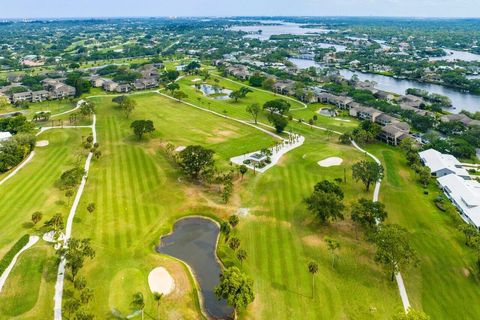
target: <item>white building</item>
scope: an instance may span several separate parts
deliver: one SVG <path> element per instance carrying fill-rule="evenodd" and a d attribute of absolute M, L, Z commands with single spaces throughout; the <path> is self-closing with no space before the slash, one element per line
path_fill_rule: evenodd
<path fill-rule="evenodd" d="M 447 196 L 455 205 L 461 214 L 462 218 L 467 222 L 479 228 L 480 228 L 480 183 L 474 180 L 466 180 L 454 174 L 448 174 L 437 179 L 440 185 Z"/>
<path fill-rule="evenodd" d="M 463 179 L 470 180 L 470 176 L 466 169 L 464 169 L 460 162 L 453 156 L 448 154 L 443 154 L 433 149 L 429 149 L 419 153 L 420 158 L 425 165 L 430 168 L 432 175 L 438 178 L 441 177 L 452 174 L 462 177 Z"/>
<path fill-rule="evenodd" d="M 3 141 L 5 141 L 11 138 L 12 136 L 10 132 L 0 132 L 0 142 Z"/>

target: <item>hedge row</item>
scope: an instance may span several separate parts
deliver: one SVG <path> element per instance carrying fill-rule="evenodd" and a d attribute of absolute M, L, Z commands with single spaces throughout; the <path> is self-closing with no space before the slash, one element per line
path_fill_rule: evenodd
<path fill-rule="evenodd" d="M 29 242 L 30 235 L 26 234 L 16 242 L 13 246 L 5 255 L 0 261 L 0 275 L 2 274 L 11 262 L 16 254 Z"/>

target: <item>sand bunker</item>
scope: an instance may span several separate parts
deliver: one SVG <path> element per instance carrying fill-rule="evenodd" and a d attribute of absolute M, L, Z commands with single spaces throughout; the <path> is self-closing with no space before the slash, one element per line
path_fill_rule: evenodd
<path fill-rule="evenodd" d="M 48 145 L 49 143 L 49 141 L 47 140 L 43 140 L 36 142 L 36 147 L 44 147 Z"/>
<path fill-rule="evenodd" d="M 336 166 L 340 165 L 343 161 L 344 160 L 338 157 L 331 157 L 320 161 L 317 163 L 322 167 L 327 167 Z"/>
<path fill-rule="evenodd" d="M 198 82 L 202 81 L 202 79 L 198 78 L 194 78 L 196 79 L 190 80 L 195 83 Z"/>
<path fill-rule="evenodd" d="M 175 287 L 174 280 L 170 274 L 165 268 L 161 267 L 157 267 L 151 271 L 148 277 L 148 281 L 151 292 L 156 292 L 165 295 L 167 295 L 173 291 Z"/>
<path fill-rule="evenodd" d="M 175 150 L 175 152 L 180 152 L 186 149 L 186 146 L 178 146 Z"/>

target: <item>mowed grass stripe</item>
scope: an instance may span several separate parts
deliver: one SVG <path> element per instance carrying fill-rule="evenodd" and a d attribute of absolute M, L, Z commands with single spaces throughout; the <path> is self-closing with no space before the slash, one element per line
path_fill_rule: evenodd
<path fill-rule="evenodd" d="M 124 186 L 129 195 L 128 200 L 124 197 L 123 203 L 126 207 L 126 218 L 129 223 L 126 227 L 126 234 L 127 246 L 132 243 L 131 231 L 136 235 L 141 235 L 145 223 L 143 220 L 143 215 L 144 215 L 142 202 L 138 196 L 139 186 L 138 177 L 142 178 L 142 164 L 134 160 L 135 147 L 128 147 L 123 155 L 122 163 L 125 163 L 128 167 L 133 169 L 123 171 L 127 173 L 122 176 L 128 180 L 124 181 Z"/>
<path fill-rule="evenodd" d="M 40 170 L 39 174 L 32 175 L 17 187 L 9 189 L 6 194 L 1 196 L 4 201 L 0 201 L 0 206 L 4 212 L 13 214 L 17 212 L 22 212 L 26 208 L 22 208 L 25 204 L 30 203 L 27 207 L 29 211 L 33 210 L 32 204 L 37 203 L 36 201 L 43 196 L 43 192 L 42 185 L 47 184 L 45 180 L 48 180 L 59 167 L 52 165 Z M 9 214 L 0 216 L 0 223 L 3 224 L 8 225 L 14 221 Z M 57 150 L 52 157 L 52 164 L 62 159 L 61 155 L 64 150 Z M 24 222 L 29 221 L 29 212 L 25 212 Z"/>
<path fill-rule="evenodd" d="M 113 238 L 113 242 L 114 246 L 117 250 L 121 248 L 121 242 L 119 228 L 121 224 L 123 208 L 121 208 L 119 198 L 123 193 L 124 189 L 120 182 L 121 176 L 120 172 L 121 168 L 119 165 L 119 153 L 121 152 L 121 148 L 117 145 L 112 145 L 112 153 L 111 176 L 110 180 L 108 182 L 111 187 L 110 197 L 111 198 L 107 200 L 112 202 L 113 216 L 111 213 L 111 217 L 113 221 L 113 230 L 107 229 L 103 231 L 110 234 Z M 114 139 L 116 139 L 118 135 L 116 133 L 116 122 L 114 118 L 110 116 L 109 121 L 109 128 L 111 129 L 111 133 L 112 141 L 118 141 Z"/>

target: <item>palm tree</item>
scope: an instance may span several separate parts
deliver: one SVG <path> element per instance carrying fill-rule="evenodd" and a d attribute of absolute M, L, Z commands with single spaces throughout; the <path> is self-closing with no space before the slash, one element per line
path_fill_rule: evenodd
<path fill-rule="evenodd" d="M 241 265 L 243 265 L 243 261 L 247 258 L 247 253 L 244 249 L 240 249 L 240 251 L 239 249 L 236 255 L 237 259 L 240 261 Z"/>
<path fill-rule="evenodd" d="M 134 308 L 141 311 L 142 319 L 143 320 L 144 318 L 144 314 L 145 302 L 143 294 L 140 292 L 138 292 L 134 294 L 133 297 L 131 304 Z"/>
<path fill-rule="evenodd" d="M 161 300 L 163 296 L 163 293 L 154 292 L 153 294 L 154 298 L 154 299 L 157 303 L 157 318 L 160 319 L 159 314 L 159 308 Z"/>
<path fill-rule="evenodd" d="M 315 285 L 314 278 L 315 275 L 318 271 L 318 264 L 314 261 L 310 261 L 308 265 L 308 270 L 312 275 L 312 299 L 314 296 Z"/>

